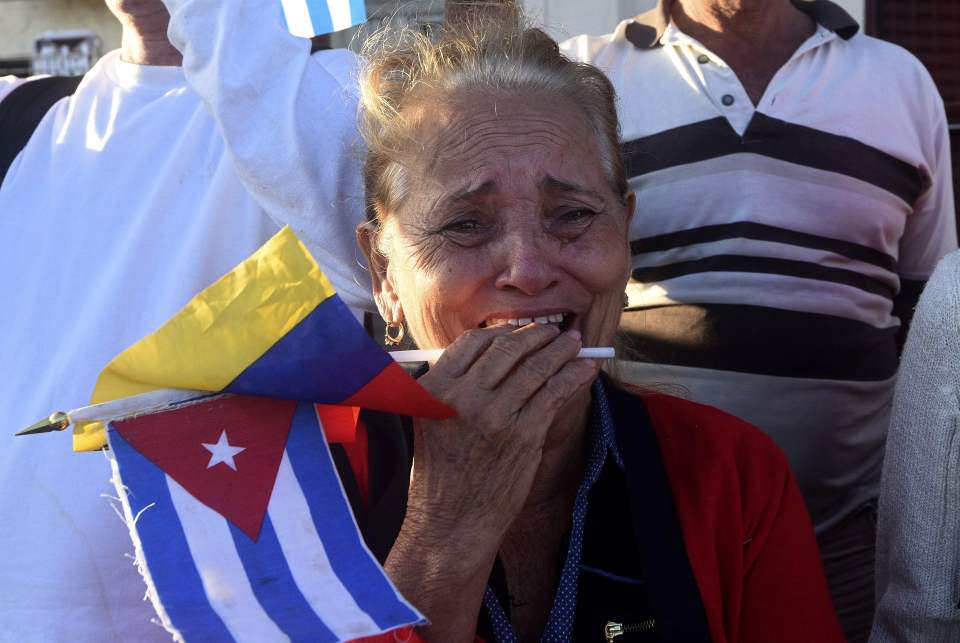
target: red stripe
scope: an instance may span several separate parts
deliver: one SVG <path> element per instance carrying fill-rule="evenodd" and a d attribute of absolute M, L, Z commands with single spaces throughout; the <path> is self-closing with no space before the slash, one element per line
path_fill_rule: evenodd
<path fill-rule="evenodd" d="M 407 416 L 440 419 L 452 418 L 457 414 L 452 408 L 435 399 L 402 368 L 394 361 L 354 394 L 341 402 L 341 404 L 355 406 Z"/>

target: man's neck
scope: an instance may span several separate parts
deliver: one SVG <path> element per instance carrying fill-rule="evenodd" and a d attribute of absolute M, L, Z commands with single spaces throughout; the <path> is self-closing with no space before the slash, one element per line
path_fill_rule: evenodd
<path fill-rule="evenodd" d="M 787 0 L 678 0 L 671 8 L 671 18 L 681 31 L 697 40 L 719 57 L 736 73 L 751 101 L 757 106 L 776 72 L 792 57 L 795 52 L 816 30 L 816 23 Z"/>
<path fill-rule="evenodd" d="M 792 42 L 798 44 L 811 34 L 815 26 L 812 20 L 800 11 L 788 0 L 676 0 L 671 12 L 674 21 L 680 30 L 711 47 L 721 39 L 731 47 L 740 42 L 756 50 L 762 50 L 773 44 Z"/>
<path fill-rule="evenodd" d="M 169 21 L 169 15 L 161 3 L 157 2 L 154 8 L 136 13 L 123 12 L 115 10 L 114 13 L 122 25 L 121 58 L 125 62 L 142 65 L 161 66 L 178 66 L 182 64 L 182 55 L 168 40 L 166 32 Z"/>

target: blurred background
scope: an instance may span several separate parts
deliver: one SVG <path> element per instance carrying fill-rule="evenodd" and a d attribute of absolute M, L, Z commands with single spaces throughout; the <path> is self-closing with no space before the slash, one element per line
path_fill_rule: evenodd
<path fill-rule="evenodd" d="M 0 76 L 10 74 L 21 76 L 36 74 L 81 75 L 105 52 L 119 47 L 120 28 L 101 0 L 0 0 Z M 918 56 L 931 72 L 946 102 L 953 146 L 955 187 L 960 183 L 960 61 L 960 0 L 835 0 L 860 22 L 866 33 L 901 44 Z M 559 40 L 582 33 L 597 35 L 610 32 L 618 22 L 648 9 L 655 4 L 655 0 L 519 0 L 529 15 Z M 460 11 L 470 11 L 472 5 L 484 5 L 484 0 L 366 0 L 371 26 L 390 16 L 400 20 L 433 22 L 438 23 Z M 316 44 L 321 47 L 357 47 L 363 32 L 352 29 L 323 38 Z M 489 6 L 497 0 L 485 0 Z"/>

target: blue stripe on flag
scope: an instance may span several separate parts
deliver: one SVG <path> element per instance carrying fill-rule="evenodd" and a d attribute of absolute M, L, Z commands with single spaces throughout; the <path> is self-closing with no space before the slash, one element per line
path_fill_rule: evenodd
<path fill-rule="evenodd" d="M 117 431 L 110 429 L 110 445 L 115 455 L 133 516 L 139 516 L 135 528 L 141 542 L 145 559 L 162 605 L 173 623 L 187 641 L 234 641 L 222 620 L 209 603 L 200 577 L 187 544 L 186 538 L 171 499 L 165 473 L 129 445 Z"/>
<path fill-rule="evenodd" d="M 223 391 L 231 393 L 300 400 L 309 400 L 319 403 L 336 404 L 353 395 L 383 370 L 393 359 L 372 340 L 339 297 L 335 295 L 323 301 L 290 331 L 232 381 Z"/>
<path fill-rule="evenodd" d="M 365 4 L 364 0 L 349 0 L 351 18 L 352 24 L 358 24 L 367 20 Z"/>
<path fill-rule="evenodd" d="M 311 642 L 338 641 L 337 637 L 323 622 L 312 609 L 295 582 L 268 514 L 264 519 L 259 536 L 256 543 L 230 522 L 230 528 L 236 548 L 255 595 L 265 611 L 281 630 L 295 642 Z"/>
<path fill-rule="evenodd" d="M 313 31 L 318 35 L 330 33 L 334 31 L 332 19 L 326 0 L 307 0 L 306 4 L 308 9 L 313 27 Z"/>
<path fill-rule="evenodd" d="M 301 403 L 297 407 L 287 444 L 287 453 L 298 481 L 306 498 L 315 527 L 324 545 L 333 571 L 354 598 L 358 606 L 371 617 L 378 626 L 385 630 L 399 623 L 415 623 L 419 617 L 398 596 L 387 580 L 383 571 L 356 536 L 353 517 L 343 493 L 325 438 L 319 429 L 313 404 Z"/>

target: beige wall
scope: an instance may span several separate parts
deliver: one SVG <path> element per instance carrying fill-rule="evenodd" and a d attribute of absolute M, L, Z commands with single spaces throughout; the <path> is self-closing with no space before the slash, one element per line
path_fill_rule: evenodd
<path fill-rule="evenodd" d="M 106 8 L 102 0 L 0 0 L 0 59 L 32 55 L 34 37 L 45 31 L 84 29 L 92 31 L 102 38 L 104 52 L 119 47 L 120 39 L 120 25 Z"/>

